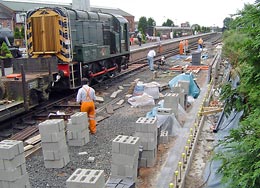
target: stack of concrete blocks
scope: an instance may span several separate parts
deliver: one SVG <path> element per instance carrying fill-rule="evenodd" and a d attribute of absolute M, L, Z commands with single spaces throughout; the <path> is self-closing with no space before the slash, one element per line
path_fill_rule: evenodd
<path fill-rule="evenodd" d="M 0 142 L 0 187 L 3 188 L 30 188 L 29 177 L 26 171 L 26 168 L 23 141 L 9 140 L 4 140 Z"/>
<path fill-rule="evenodd" d="M 39 130 L 41 137 L 41 143 L 43 154 L 44 160 L 44 164 L 46 168 L 62 168 L 67 165 L 70 161 L 67 144 L 66 141 L 64 120 L 62 119 L 53 119 L 51 120 L 47 120 L 39 124 Z"/>
<path fill-rule="evenodd" d="M 183 80 L 179 80 L 178 83 L 182 89 L 183 89 L 185 94 L 189 94 L 190 82 L 191 81 Z"/>
<path fill-rule="evenodd" d="M 141 142 L 141 146 L 143 146 L 143 151 L 141 155 L 140 164 L 139 166 L 142 167 L 153 167 L 155 164 L 157 156 L 157 148 L 158 144 L 157 140 L 158 132 L 157 123 L 157 119 L 153 117 L 151 118 L 144 117 L 140 117 L 136 122 L 135 136 L 139 137 Z"/>
<path fill-rule="evenodd" d="M 168 136 L 168 131 L 166 130 L 162 131 L 161 130 L 160 139 L 160 144 L 168 144 L 169 141 Z"/>
<path fill-rule="evenodd" d="M 179 103 L 182 107 L 185 111 L 186 110 L 187 98 L 188 92 L 187 94 L 183 88 L 182 88 L 180 84 L 176 84 L 173 88 L 174 89 L 172 89 L 174 93 L 178 93 L 179 95 Z"/>
<path fill-rule="evenodd" d="M 71 146 L 83 146 L 87 144 L 90 141 L 89 134 L 88 122 L 87 113 L 83 112 L 77 112 L 71 116 L 71 120 L 67 123 L 67 137 L 68 145 Z"/>
<path fill-rule="evenodd" d="M 164 97 L 164 106 L 162 107 L 167 108 L 171 108 L 177 120 L 179 119 L 178 112 L 179 96 L 179 94 L 177 93 L 166 93 Z"/>
<path fill-rule="evenodd" d="M 126 178 L 114 177 L 110 177 L 106 183 L 106 184 L 105 188 L 135 188 L 135 182 L 130 178 Z"/>
<path fill-rule="evenodd" d="M 119 177 L 128 177 L 135 181 L 137 180 L 138 160 L 139 155 L 139 151 L 140 139 L 137 137 L 122 135 L 118 135 L 112 142 L 112 156 L 111 171 L 112 177 L 118 176 Z"/>
<path fill-rule="evenodd" d="M 160 142 L 158 143 L 163 144 L 167 144 L 168 142 L 168 131 L 166 130 L 162 130 L 161 132 L 160 130 L 160 135 L 159 140 Z M 158 108 L 157 111 L 157 115 L 162 115 L 171 116 L 173 113 L 171 108 Z"/>
<path fill-rule="evenodd" d="M 66 181 L 66 187 L 69 188 L 105 188 L 105 179 L 104 172 L 103 170 L 85 169 L 77 168 L 74 172 Z"/>

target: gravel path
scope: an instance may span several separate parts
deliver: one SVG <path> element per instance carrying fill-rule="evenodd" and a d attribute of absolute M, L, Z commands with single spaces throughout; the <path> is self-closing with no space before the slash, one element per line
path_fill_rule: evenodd
<path fill-rule="evenodd" d="M 148 113 L 154 106 L 148 106 L 136 108 L 132 108 L 126 101 L 128 100 L 125 99 L 124 107 L 118 109 L 108 118 L 100 122 L 97 127 L 97 131 L 96 135 L 90 135 L 90 142 L 82 147 L 69 147 L 70 163 L 61 169 L 46 169 L 44 166 L 42 151 L 40 150 L 31 156 L 26 160 L 27 170 L 32 188 L 57 187 L 66 188 L 66 181 L 73 172 L 78 168 L 100 169 L 105 171 L 106 180 L 108 178 L 110 173 L 112 141 L 118 134 L 127 135 L 133 135 L 135 130 L 134 129 L 135 122 L 139 117 L 146 116 L 147 111 Z M 150 187 L 153 185 L 153 181 L 156 174 L 160 169 L 162 165 L 162 161 L 166 158 L 167 152 L 170 147 L 174 145 L 174 138 L 171 138 L 168 145 L 160 145 L 158 153 L 158 159 L 155 167 L 148 169 L 142 169 L 141 173 L 141 177 L 138 178 L 137 187 L 142 188 Z M 125 84 L 129 84 L 138 78 L 145 83 L 152 81 L 153 73 L 148 70 L 148 68 L 144 68 L 143 70 L 122 81 L 118 81 L 115 85 L 110 85 L 108 84 L 95 90 L 104 97 L 105 101 L 111 100 L 110 96 L 113 92 L 118 90 L 118 86 L 122 86 Z M 160 70 L 160 78 L 155 80 L 155 81 L 163 83 L 168 83 L 169 80 L 173 78 L 174 74 L 170 73 L 164 73 Z M 95 162 L 88 162 L 88 157 L 95 157 Z M 88 153 L 84 155 L 79 155 L 80 151 Z M 127 91 L 127 86 L 122 93 Z M 168 92 L 170 90 L 166 90 L 161 93 Z M 103 111 L 99 114 L 102 115 Z M 101 106 L 102 104 L 97 105 Z"/>

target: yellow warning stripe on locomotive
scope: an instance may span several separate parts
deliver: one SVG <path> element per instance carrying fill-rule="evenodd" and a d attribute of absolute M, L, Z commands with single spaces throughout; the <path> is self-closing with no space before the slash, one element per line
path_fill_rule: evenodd
<path fill-rule="evenodd" d="M 64 62 L 70 62 L 70 45 L 66 45 L 69 40 L 69 34 L 68 21 L 67 17 L 64 17 L 57 12 L 53 9 L 49 8 L 42 8 L 44 9 L 39 9 L 32 14 L 32 15 L 28 17 L 27 22 L 27 38 L 28 50 L 29 54 L 33 57 L 44 56 L 55 55 Z"/>

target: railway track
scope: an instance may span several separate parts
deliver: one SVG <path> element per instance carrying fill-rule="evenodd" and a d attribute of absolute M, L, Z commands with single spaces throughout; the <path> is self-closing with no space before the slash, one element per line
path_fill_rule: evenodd
<path fill-rule="evenodd" d="M 33 135 L 37 134 L 38 130 L 37 125 L 42 121 L 52 118 L 61 118 L 65 120 L 69 119 L 71 115 L 78 111 L 79 111 L 79 105 L 75 103 L 76 91 L 71 92 L 62 97 L 58 97 L 58 99 L 53 99 L 31 110 L 7 121 L 3 122 L 1 127 L 5 127 L 0 132 L 0 140 L 7 139 L 7 138 L 12 139 L 24 141 Z M 148 65 L 146 61 L 146 54 L 142 57 L 138 58 L 134 58 L 129 64 L 128 69 L 122 70 L 119 74 L 114 77 L 97 84 L 93 86 L 97 91 L 114 84 L 122 81 L 126 78 L 139 73 Z M 164 49 L 155 59 L 155 63 L 160 60 L 161 56 L 163 56 L 167 58 L 178 54 L 178 48 L 174 48 L 170 49 Z M 104 103 L 97 104 L 97 113 L 104 111 L 108 105 L 114 105 L 120 99 L 120 95 L 124 95 L 126 93 L 121 93 L 117 99 L 109 99 Z M 216 36 L 216 37 L 207 38 L 207 41 L 213 43 L 211 44 L 219 43 L 220 38 Z M 188 48 L 192 51 L 197 49 L 197 42 L 191 42 Z M 151 47 L 146 47 L 145 50 L 155 47 L 152 44 Z M 141 52 L 145 49 L 140 49 Z M 108 118 L 105 115 L 104 118 Z M 132 53 L 138 53 L 138 49 L 137 52 Z M 99 120 L 102 121 L 102 118 Z"/>

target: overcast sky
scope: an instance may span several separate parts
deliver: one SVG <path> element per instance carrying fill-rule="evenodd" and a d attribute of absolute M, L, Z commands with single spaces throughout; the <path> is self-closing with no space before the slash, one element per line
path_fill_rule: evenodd
<path fill-rule="evenodd" d="M 156 22 L 159 26 L 169 18 L 176 24 L 180 25 L 179 24 L 187 21 L 191 24 L 198 24 L 202 26 L 211 26 L 215 25 L 221 27 L 223 26 L 223 20 L 231 14 L 233 14 L 240 10 L 244 7 L 244 3 L 254 3 L 256 0 L 90 0 L 90 5 L 119 8 L 135 16 L 135 21 L 138 21 L 141 16 L 145 16 L 147 18 L 152 17 Z M 62 2 L 71 3 L 73 0 L 40 0 L 47 2 Z"/>

